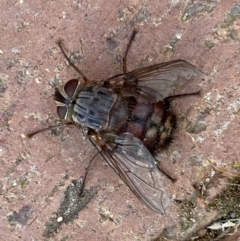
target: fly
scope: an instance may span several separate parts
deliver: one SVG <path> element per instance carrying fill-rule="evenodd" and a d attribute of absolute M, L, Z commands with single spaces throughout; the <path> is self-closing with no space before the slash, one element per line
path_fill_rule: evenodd
<path fill-rule="evenodd" d="M 64 125 L 69 124 L 73 124 L 78 128 L 82 129 L 84 134 L 107 162 L 122 179 L 139 199 L 147 206 L 155 212 L 163 214 L 167 213 L 171 206 L 171 199 L 164 186 L 162 179 L 163 173 L 158 169 L 154 156 L 158 153 L 167 148 L 172 140 L 172 135 L 176 126 L 176 117 L 171 108 L 171 101 L 178 97 L 193 95 L 198 95 L 200 92 L 189 93 L 174 95 L 174 91 L 177 87 L 188 84 L 193 77 L 199 76 L 202 72 L 195 66 L 181 59 L 171 61 L 136 69 L 129 72 L 127 70 L 127 55 L 137 32 L 138 31 L 134 30 L 127 47 L 123 60 L 123 73 L 114 76 L 106 80 L 98 82 L 89 80 L 80 69 L 73 64 L 63 49 L 61 40 L 58 44 L 63 54 L 70 64 L 80 75 L 81 79 L 71 79 L 65 84 L 56 89 L 55 100 L 58 115 L 63 121 Z M 32 136 L 40 131 L 38 131 L 28 135 Z"/>

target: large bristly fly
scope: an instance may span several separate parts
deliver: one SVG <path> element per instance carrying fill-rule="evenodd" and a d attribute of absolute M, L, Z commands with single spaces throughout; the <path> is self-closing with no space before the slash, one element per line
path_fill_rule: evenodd
<path fill-rule="evenodd" d="M 89 80 L 70 60 L 63 49 L 61 41 L 57 43 L 71 66 L 82 76 L 81 80 L 75 79 L 71 79 L 67 83 L 56 90 L 55 100 L 59 117 L 64 120 L 64 124 L 73 123 L 79 128 L 81 128 L 90 141 L 98 151 L 141 201 L 154 211 L 163 214 L 167 212 L 171 205 L 171 200 L 163 185 L 162 178 L 163 174 L 159 170 L 156 164 L 154 156 L 169 145 L 174 130 L 176 126 L 176 119 L 171 107 L 171 100 L 180 96 L 195 95 L 199 92 L 174 95 L 175 88 L 188 83 L 190 79 L 201 74 L 201 71 L 193 65 L 183 60 L 176 60 L 137 69 L 127 73 L 126 60 L 129 49 L 137 32 L 134 30 L 123 58 L 123 73 L 114 76 L 104 81 L 97 82 Z M 32 136 L 38 132 L 29 135 Z"/>

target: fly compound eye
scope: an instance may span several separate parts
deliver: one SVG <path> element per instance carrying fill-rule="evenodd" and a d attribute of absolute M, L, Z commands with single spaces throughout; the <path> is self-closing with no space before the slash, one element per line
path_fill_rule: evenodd
<path fill-rule="evenodd" d="M 57 106 L 57 113 L 60 118 L 66 120 L 70 120 L 71 118 L 71 116 L 69 116 L 69 113 L 71 113 L 71 108 L 72 104 L 74 101 L 78 92 L 80 85 L 80 81 L 77 79 L 70 79 L 66 84 L 61 86 L 57 89 L 56 88 L 55 97 L 55 102 Z"/>
<path fill-rule="evenodd" d="M 72 98 L 74 95 L 76 91 L 79 84 L 79 80 L 77 79 L 72 79 L 68 81 L 64 86 L 64 90 L 66 94 L 69 98 Z"/>
<path fill-rule="evenodd" d="M 57 112 L 58 116 L 62 119 L 66 119 L 68 110 L 65 106 L 58 106 L 57 108 Z"/>

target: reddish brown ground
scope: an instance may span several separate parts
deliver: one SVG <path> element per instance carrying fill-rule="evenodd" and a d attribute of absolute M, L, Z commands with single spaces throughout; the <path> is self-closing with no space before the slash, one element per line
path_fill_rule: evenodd
<path fill-rule="evenodd" d="M 216 196 L 229 180 L 217 177 L 207 159 L 211 160 L 219 167 L 234 173 L 233 162 L 237 167 L 239 152 L 240 74 L 240 34 L 239 1 L 186 1 L 182 0 L 122 1 L 69 1 L 23 0 L 11 1 L 1 0 L 0 5 L 0 195 L 0 239 L 5 241 L 24 240 L 44 240 L 43 234 L 50 234 L 45 225 L 57 217 L 60 225 L 62 221 L 58 214 L 60 205 L 64 200 L 64 192 L 73 179 L 79 178 L 83 173 L 89 161 L 96 151 L 75 127 L 67 128 L 58 135 L 54 135 L 49 131 L 38 135 L 31 139 L 25 137 L 26 133 L 54 124 L 57 119 L 56 108 L 53 101 L 54 87 L 78 76 L 74 69 L 67 67 L 66 62 L 55 42 L 63 38 L 66 48 L 78 57 L 76 63 L 90 79 L 102 80 L 121 72 L 119 60 L 125 48 L 133 28 L 138 28 L 139 32 L 128 57 L 128 70 L 140 67 L 180 58 L 188 61 L 202 69 L 207 75 L 205 80 L 198 79 L 194 84 L 202 89 L 202 96 L 187 98 L 175 102 L 174 107 L 179 117 L 179 126 L 169 153 L 163 153 L 163 162 L 172 164 L 172 172 L 179 177 L 175 184 L 166 179 L 166 188 L 172 197 L 179 200 L 191 200 L 184 205 L 188 208 L 194 203 L 194 207 L 190 209 L 180 208 L 181 204 L 174 204 L 169 215 L 165 216 L 154 213 L 142 204 L 123 183 L 102 158 L 98 157 L 93 166 L 86 184 L 87 190 L 91 187 L 98 192 L 73 221 L 59 226 L 58 232 L 45 240 L 89 240 L 119 240 L 126 241 L 139 240 L 143 241 L 152 240 L 160 235 L 165 227 L 170 240 L 186 240 L 199 235 L 198 230 L 207 226 L 217 217 L 221 216 L 218 211 L 206 210 L 206 204 Z M 193 185 L 207 189 L 208 196 L 197 197 Z M 232 212 L 239 219 L 239 211 L 235 208 Z M 191 121 L 194 127 L 188 126 Z"/>

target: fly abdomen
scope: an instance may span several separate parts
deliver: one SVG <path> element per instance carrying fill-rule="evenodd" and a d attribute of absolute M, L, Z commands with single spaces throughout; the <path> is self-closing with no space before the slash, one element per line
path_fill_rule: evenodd
<path fill-rule="evenodd" d="M 168 147 L 172 140 L 172 136 L 173 132 L 176 127 L 176 119 L 175 115 L 172 111 L 170 104 L 167 100 L 163 100 L 165 101 L 160 101 L 154 104 L 153 112 L 151 118 L 151 120 L 147 129 L 143 142 L 145 146 L 149 149 L 152 154 L 155 154 L 163 149 L 169 148 Z"/>
<path fill-rule="evenodd" d="M 130 119 L 127 126 L 127 130 L 126 131 L 131 133 L 135 135 L 134 136 L 140 139 L 140 140 L 144 140 L 145 135 L 149 125 L 152 114 L 154 104 L 137 103 L 136 101 L 136 104 L 132 111 Z"/>
<path fill-rule="evenodd" d="M 134 106 L 131 111 L 130 116 L 126 125 L 126 128 L 121 132 L 129 132 L 142 141 L 145 147 L 153 154 L 157 152 L 162 149 L 166 148 L 169 144 L 171 142 L 173 130 L 175 129 L 175 116 L 172 112 L 170 107 L 170 103 L 164 100 L 165 101 L 160 101 L 156 103 L 143 103 L 135 102 Z M 131 101 L 131 105 L 133 104 Z"/>

